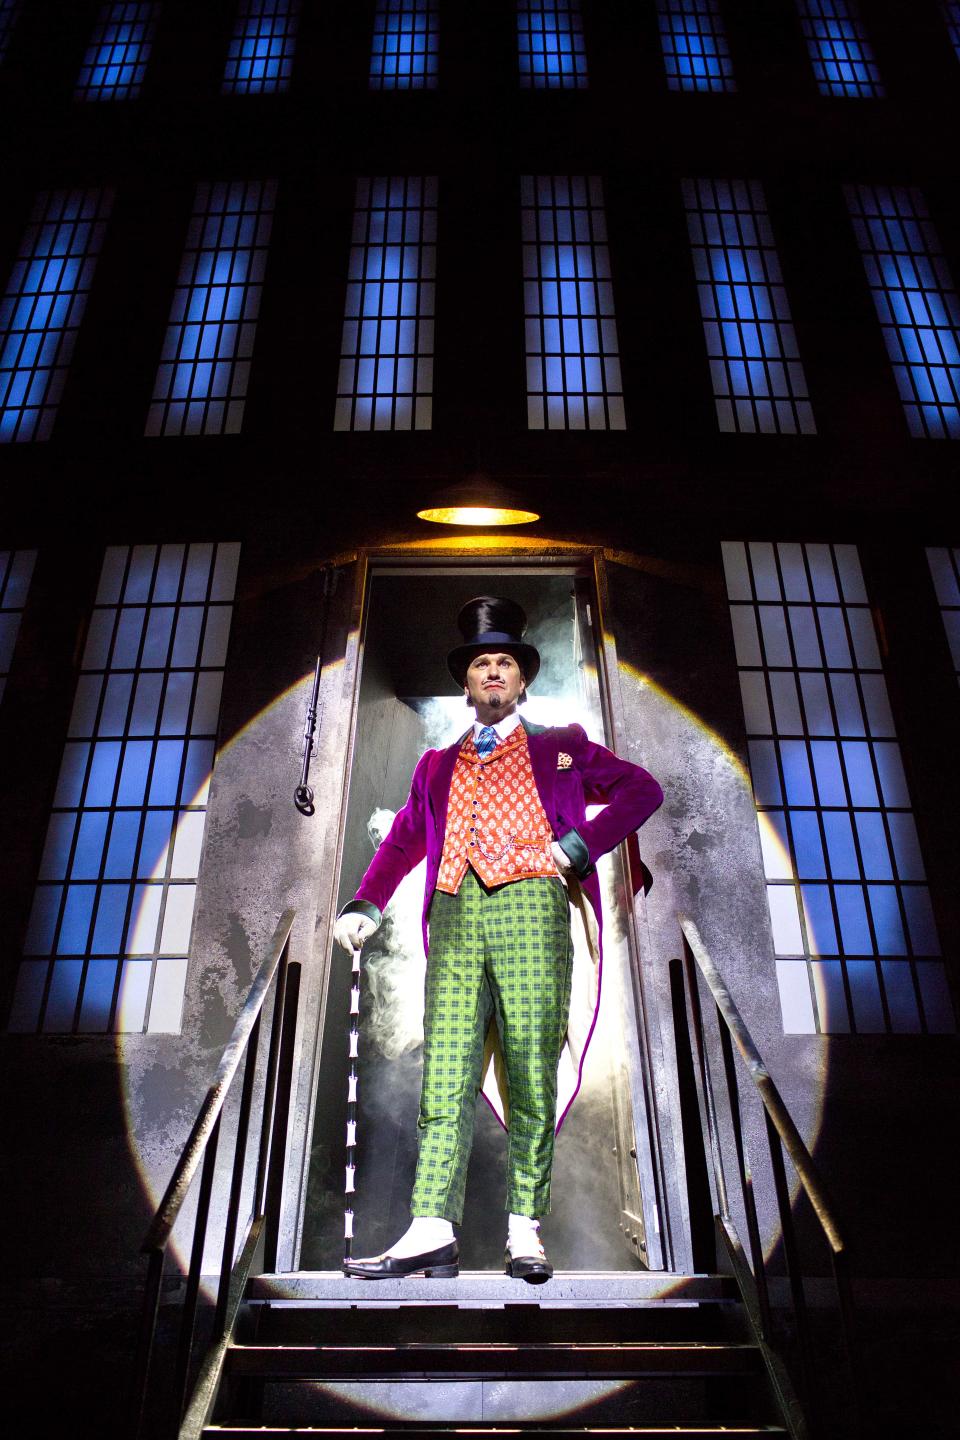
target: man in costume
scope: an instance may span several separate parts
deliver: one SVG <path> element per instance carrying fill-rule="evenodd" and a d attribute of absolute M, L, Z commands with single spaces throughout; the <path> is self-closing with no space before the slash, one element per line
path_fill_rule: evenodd
<path fill-rule="evenodd" d="M 642 825 L 663 800 L 661 788 L 649 773 L 588 739 L 581 725 L 546 728 L 522 721 L 517 710 L 541 666 L 538 651 L 523 640 L 527 620 L 521 607 L 508 599 L 480 597 L 465 604 L 457 621 L 464 641 L 449 654 L 447 666 L 477 717 L 466 735 L 447 749 L 426 751 L 416 766 L 408 799 L 382 841 L 356 893 L 338 917 L 334 936 L 347 951 L 357 950 L 379 925 L 383 911 L 403 877 L 427 857 L 423 928 L 428 951 L 418 1157 L 409 1230 L 381 1256 L 344 1262 L 345 1273 L 373 1279 L 415 1274 L 451 1276 L 458 1274 L 458 1248 L 452 1224 L 460 1223 L 477 1096 L 487 1072 L 493 1106 L 508 1129 L 506 1274 L 540 1284 L 552 1275 L 539 1235 L 539 1218 L 548 1212 L 555 1134 L 576 1093 L 599 1001 L 600 890 L 594 863 Z M 570 923 L 571 908 L 583 919 L 597 965 L 587 1020 L 574 1035 L 570 1011 L 574 951 Z M 586 805 L 605 806 L 588 821 Z M 565 1061 L 567 1081 L 557 1089 Z"/>

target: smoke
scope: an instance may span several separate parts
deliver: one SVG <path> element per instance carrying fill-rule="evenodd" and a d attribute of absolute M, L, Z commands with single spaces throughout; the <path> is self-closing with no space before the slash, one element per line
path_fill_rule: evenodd
<path fill-rule="evenodd" d="M 424 982 L 426 962 L 421 937 L 421 913 L 425 868 L 422 862 L 404 878 L 386 909 L 381 927 L 365 952 L 364 967 L 367 988 L 363 1020 L 364 1035 L 386 1059 L 395 1060 L 423 1044 Z M 366 824 L 375 849 L 387 833 L 395 813 L 387 808 L 375 810 Z"/>

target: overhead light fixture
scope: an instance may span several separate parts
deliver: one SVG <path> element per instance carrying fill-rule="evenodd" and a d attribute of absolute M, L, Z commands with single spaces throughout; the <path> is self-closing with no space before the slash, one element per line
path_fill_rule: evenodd
<path fill-rule="evenodd" d="M 431 504 L 417 512 L 418 518 L 434 523 L 451 525 L 484 527 L 516 525 L 530 523 L 540 518 L 539 513 L 528 508 L 519 495 L 479 472 L 458 484 L 446 487 L 435 496 Z"/>

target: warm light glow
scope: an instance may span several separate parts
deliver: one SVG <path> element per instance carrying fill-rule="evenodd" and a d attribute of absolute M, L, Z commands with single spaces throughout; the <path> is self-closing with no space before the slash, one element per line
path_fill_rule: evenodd
<path fill-rule="evenodd" d="M 524 509 L 465 505 L 461 506 L 436 507 L 417 511 L 418 518 L 435 523 L 452 525 L 481 526 L 489 525 L 500 526 L 530 523 L 540 518 L 538 513 Z"/>

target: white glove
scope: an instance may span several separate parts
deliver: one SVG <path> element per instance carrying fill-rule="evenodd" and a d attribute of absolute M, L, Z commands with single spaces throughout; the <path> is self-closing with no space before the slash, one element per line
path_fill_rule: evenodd
<path fill-rule="evenodd" d="M 561 846 L 557 840 L 551 843 L 551 854 L 558 871 L 562 877 L 574 870 L 573 862 Z"/>
<path fill-rule="evenodd" d="M 335 922 L 334 939 L 348 954 L 361 949 L 366 940 L 376 932 L 378 924 L 368 916 L 359 912 L 352 912 L 343 915 Z"/>

